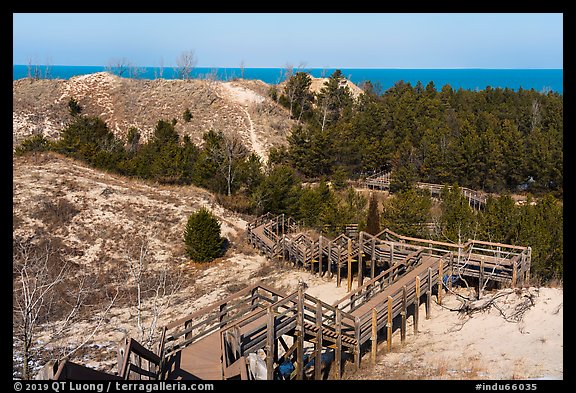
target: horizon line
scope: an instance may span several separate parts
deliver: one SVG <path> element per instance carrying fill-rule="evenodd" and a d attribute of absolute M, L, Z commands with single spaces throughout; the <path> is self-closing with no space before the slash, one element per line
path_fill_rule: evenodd
<path fill-rule="evenodd" d="M 455 66 L 449 67 L 334 67 L 330 66 L 320 67 L 306 67 L 301 68 L 297 67 L 293 67 L 293 69 L 312 70 L 344 69 L 349 70 L 371 70 L 369 69 L 380 70 L 386 69 L 393 70 L 456 70 L 460 69 L 465 70 L 563 70 L 563 67 L 558 68 L 552 67 L 472 67 L 459 67 Z M 80 65 L 58 64 L 34 64 L 31 66 L 50 67 L 102 67 L 106 69 L 107 65 Z M 243 67 L 237 66 L 197 66 L 193 68 L 221 69 L 219 68 L 226 69 L 231 68 L 240 69 Z M 246 67 L 245 65 L 244 69 L 286 69 L 286 66 L 279 67 L 275 66 L 271 67 L 267 66 L 260 66 Z M 137 65 L 129 67 L 161 68 L 161 66 L 155 65 Z M 30 65 L 26 64 L 13 64 L 13 66 L 22 66 L 26 67 Z M 176 68 L 177 66 L 169 65 L 171 66 L 163 66 L 163 68 Z"/>

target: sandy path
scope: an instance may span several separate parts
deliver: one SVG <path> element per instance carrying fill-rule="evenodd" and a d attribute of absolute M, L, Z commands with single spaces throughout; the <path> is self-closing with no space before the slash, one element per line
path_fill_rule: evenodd
<path fill-rule="evenodd" d="M 248 129 L 252 150 L 261 157 L 263 161 L 267 161 L 267 155 L 266 150 L 261 143 L 255 130 L 254 122 L 253 122 L 248 109 L 252 106 L 264 102 L 264 97 L 253 91 L 240 86 L 236 86 L 230 82 L 220 84 L 223 88 L 222 92 L 230 98 L 235 103 L 239 104 L 240 108 L 246 115 L 248 122 L 247 131 Z"/>
<path fill-rule="evenodd" d="M 265 163 L 267 159 L 267 155 L 262 145 L 258 140 L 258 138 L 255 132 L 254 124 L 252 120 L 248 110 L 246 108 L 242 108 L 246 115 L 249 123 L 250 124 L 249 128 L 250 138 L 253 150 L 260 156 Z"/>

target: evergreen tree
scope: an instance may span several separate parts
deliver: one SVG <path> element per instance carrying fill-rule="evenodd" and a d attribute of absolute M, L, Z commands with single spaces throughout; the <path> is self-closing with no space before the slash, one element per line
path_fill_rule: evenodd
<path fill-rule="evenodd" d="M 382 227 L 387 228 L 402 235 L 427 238 L 429 235 L 424 225 L 431 220 L 430 216 L 431 200 L 429 193 L 412 188 L 402 191 L 396 194 L 384 204 L 382 215 Z"/>
<path fill-rule="evenodd" d="M 184 238 L 186 253 L 194 262 L 209 262 L 223 255 L 223 247 L 226 240 L 220 237 L 221 230 L 220 223 L 214 215 L 205 208 L 202 208 L 189 216 L 184 234 Z"/>
<path fill-rule="evenodd" d="M 455 243 L 461 242 L 464 243 L 469 239 L 473 239 L 477 238 L 476 221 L 473 210 L 469 205 L 467 199 L 462 195 L 460 187 L 455 182 L 450 189 L 446 185 L 441 192 L 441 197 L 442 201 L 441 205 L 442 213 L 440 219 L 442 240 L 449 240 Z"/>
<path fill-rule="evenodd" d="M 346 82 L 346 79 L 340 70 L 336 70 L 328 79 L 318 94 L 317 93 L 318 113 L 317 118 L 322 130 L 324 130 L 327 124 L 337 121 L 342 115 L 345 109 L 351 106 L 353 102 L 351 92 Z"/>
<path fill-rule="evenodd" d="M 300 196 L 301 184 L 294 169 L 285 165 L 276 165 L 262 181 L 252 194 L 252 199 L 256 214 L 263 214 L 267 212 L 272 212 L 276 214 L 280 214 L 297 215 L 297 202 Z"/>
<path fill-rule="evenodd" d="M 186 108 L 186 109 L 183 114 L 183 118 L 185 122 L 190 122 L 192 118 L 193 117 L 191 112 L 189 108 Z"/>
<path fill-rule="evenodd" d="M 41 134 L 36 134 L 22 141 L 20 145 L 15 149 L 15 155 L 19 156 L 24 154 L 28 152 L 40 152 L 50 150 L 52 144 Z"/>
<path fill-rule="evenodd" d="M 284 88 L 284 94 L 279 101 L 289 108 L 290 116 L 295 119 L 300 120 L 305 115 L 306 119 L 311 111 L 314 97 L 310 91 L 310 87 L 312 82 L 311 78 L 306 72 L 298 72 L 289 78 Z"/>
<path fill-rule="evenodd" d="M 76 99 L 72 97 L 68 102 L 68 106 L 70 115 L 74 117 L 78 116 L 82 111 L 82 106 L 78 103 Z"/>
<path fill-rule="evenodd" d="M 380 232 L 380 223 L 378 207 L 378 202 L 375 193 L 372 193 L 370 197 L 368 209 L 368 213 L 366 221 L 367 222 L 366 227 L 366 232 L 371 233 L 369 234 L 375 235 Z"/>

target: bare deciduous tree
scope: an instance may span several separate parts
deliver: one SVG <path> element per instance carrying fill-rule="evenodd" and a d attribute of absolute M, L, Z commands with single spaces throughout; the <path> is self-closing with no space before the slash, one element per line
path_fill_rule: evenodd
<path fill-rule="evenodd" d="M 192 73 L 197 63 L 197 59 L 193 50 L 183 51 L 177 58 L 176 61 L 176 66 L 175 70 L 177 75 L 179 79 L 187 80 L 191 79 Z"/>
<path fill-rule="evenodd" d="M 212 68 L 209 72 L 204 75 L 204 78 L 206 82 L 207 92 L 207 97 L 210 101 L 209 106 L 219 97 L 216 95 L 218 80 L 218 68 Z"/>
<path fill-rule="evenodd" d="M 38 360 L 41 348 L 36 347 L 36 337 L 43 331 L 44 323 L 53 323 L 53 330 L 49 335 L 48 342 L 55 342 L 66 334 L 86 306 L 86 301 L 97 293 L 102 293 L 102 288 L 86 274 L 77 275 L 71 264 L 60 257 L 57 246 L 53 245 L 50 239 L 28 239 L 16 238 L 13 242 L 13 334 L 21 345 L 22 361 L 22 379 L 28 379 L 32 377 L 31 363 Z M 74 343 L 75 347 L 71 351 L 68 347 L 56 352 L 62 358 L 68 358 L 90 341 L 105 319 L 106 314 L 113 304 L 120 291 L 116 285 L 116 293 L 103 313 L 94 312 L 89 315 L 97 315 L 92 332 L 79 344 Z M 95 306 L 100 309 L 100 303 Z"/>
<path fill-rule="evenodd" d="M 230 196 L 236 175 L 238 171 L 238 163 L 247 155 L 248 151 L 237 134 L 222 133 L 221 131 L 213 134 L 215 139 L 212 143 L 206 144 L 205 149 L 207 150 L 208 156 L 217 166 L 220 172 L 225 179 L 227 184 L 227 195 Z"/>
<path fill-rule="evenodd" d="M 27 70 L 27 77 L 32 79 L 37 80 L 41 79 L 42 73 L 36 57 L 34 58 L 30 57 L 29 59 L 28 57 Z"/>
<path fill-rule="evenodd" d="M 163 78 L 164 66 L 164 61 L 162 57 L 161 57 L 159 61 L 157 69 L 156 68 L 154 72 L 155 78 Z"/>
<path fill-rule="evenodd" d="M 235 134 L 233 135 L 224 135 L 224 145 L 225 165 L 226 169 L 225 176 L 227 181 L 228 191 L 228 196 L 232 195 L 231 194 L 231 187 L 233 182 L 236 175 L 236 164 L 241 158 L 245 157 L 247 153 L 247 149 L 242 143 L 241 139 Z"/>
<path fill-rule="evenodd" d="M 38 328 L 49 312 L 54 298 L 54 288 L 63 281 L 68 267 L 67 263 L 63 261 L 59 266 L 52 266 L 52 249 L 49 240 L 41 245 L 34 244 L 31 239 L 14 239 L 13 244 L 13 325 L 14 334 L 21 343 L 23 362 L 22 379 L 31 379 L 30 364 L 34 357 L 32 352 L 34 340 L 38 332 Z"/>
<path fill-rule="evenodd" d="M 113 58 L 109 60 L 105 68 L 105 71 L 118 76 L 121 77 L 129 72 L 129 70 L 132 65 L 130 61 L 127 58 L 124 57 L 120 58 Z"/>
<path fill-rule="evenodd" d="M 134 281 L 136 289 L 136 308 L 138 335 L 138 341 L 142 343 L 146 348 L 151 348 L 156 338 L 158 318 L 165 311 L 170 307 L 174 294 L 178 292 L 182 284 L 182 274 L 180 270 L 171 273 L 165 268 L 155 271 L 149 267 L 154 262 L 149 255 L 148 245 L 149 241 L 145 238 L 139 238 L 139 244 L 136 249 L 132 248 L 131 253 L 127 255 L 131 277 Z M 149 316 L 146 319 L 145 314 Z"/>
<path fill-rule="evenodd" d="M 294 74 L 294 67 L 291 63 L 287 63 L 285 66 L 284 72 L 285 74 L 285 80 L 288 81 Z"/>
<path fill-rule="evenodd" d="M 141 75 L 145 73 L 145 68 L 134 65 L 131 61 L 124 57 L 120 58 L 113 58 L 109 60 L 107 66 L 105 67 L 105 71 L 118 76 L 123 78 L 123 76 L 134 79 L 138 79 Z"/>

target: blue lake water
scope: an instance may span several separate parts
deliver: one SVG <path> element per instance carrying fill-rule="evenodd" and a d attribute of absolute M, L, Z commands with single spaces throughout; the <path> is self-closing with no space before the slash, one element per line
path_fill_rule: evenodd
<path fill-rule="evenodd" d="M 517 91 L 520 87 L 527 90 L 563 92 L 563 69 L 349 69 L 341 68 L 342 74 L 356 84 L 366 81 L 380 84 L 383 91 L 391 87 L 398 81 L 410 82 L 413 86 L 419 81 L 425 86 L 432 80 L 438 91 L 448 83 L 453 89 L 483 90 L 488 86 L 495 88 L 509 88 Z M 275 84 L 281 82 L 285 79 L 285 68 L 244 68 L 243 75 L 244 79 L 258 79 L 270 84 Z M 100 66 L 49 66 L 49 78 L 68 79 L 74 76 L 104 71 L 106 67 Z M 218 68 L 196 67 L 191 75 L 195 78 L 204 78 L 214 72 L 219 80 L 229 80 L 241 77 L 243 71 L 239 68 Z M 161 70 L 157 67 L 142 67 L 137 78 L 148 79 L 155 79 L 159 77 Z M 28 75 L 28 69 L 26 65 L 13 65 L 13 80 L 24 78 Z M 330 76 L 336 69 L 329 69 L 311 68 L 303 70 L 316 77 Z M 162 71 L 162 77 L 166 79 L 173 79 L 177 75 L 172 67 L 165 67 Z M 39 70 L 43 76 L 47 68 L 39 65 Z"/>

